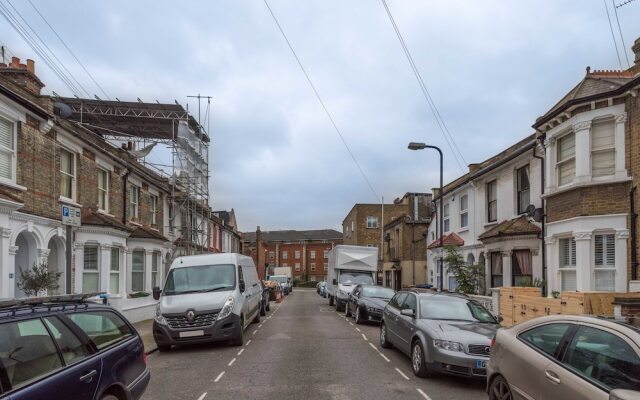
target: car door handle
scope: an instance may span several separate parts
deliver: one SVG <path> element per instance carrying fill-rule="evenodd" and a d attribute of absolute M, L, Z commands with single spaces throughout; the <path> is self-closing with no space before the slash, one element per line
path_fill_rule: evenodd
<path fill-rule="evenodd" d="M 90 383 L 92 380 L 97 374 L 97 370 L 93 370 L 89 372 L 87 372 L 85 371 L 84 375 L 82 375 L 79 379 L 81 382 Z"/>
<path fill-rule="evenodd" d="M 556 384 L 560 384 L 561 380 L 560 379 L 556 373 L 548 370 L 546 370 L 545 373 L 547 379 Z"/>

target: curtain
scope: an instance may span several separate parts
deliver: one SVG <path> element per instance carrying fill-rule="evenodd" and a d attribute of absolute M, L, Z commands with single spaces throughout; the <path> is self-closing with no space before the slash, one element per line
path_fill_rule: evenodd
<path fill-rule="evenodd" d="M 491 262 L 492 274 L 495 275 L 502 275 L 502 253 L 500 252 L 495 252 L 491 253 Z"/>
<path fill-rule="evenodd" d="M 532 275 L 532 261 L 531 254 L 529 250 L 521 250 L 517 251 L 514 251 L 515 256 L 522 275 Z"/>

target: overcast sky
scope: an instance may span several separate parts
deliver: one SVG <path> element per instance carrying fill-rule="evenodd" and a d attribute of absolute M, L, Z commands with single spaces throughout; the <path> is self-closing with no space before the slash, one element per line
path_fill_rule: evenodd
<path fill-rule="evenodd" d="M 331 228 L 341 230 L 341 222 L 355 203 L 389 202 L 409 191 L 428 191 L 438 183 L 436 152 L 407 150 L 408 141 L 427 142 L 441 147 L 445 154 L 445 183 L 462 174 L 428 107 L 380 1 L 309 0 L 268 0 L 275 14 L 374 190 L 369 188 L 312 91 L 262 0 L 192 1 L 32 1 L 109 95 L 120 99 L 186 103 L 188 94 L 212 95 L 211 204 L 216 209 L 235 209 L 240 230 L 313 229 Z M 584 76 L 585 68 L 614 69 L 620 68 L 603 1 L 428 1 L 388 0 L 389 7 L 438 109 L 468 164 L 480 162 L 533 132 L 530 126 Z M 101 93 L 26 0 L 0 0 L 7 7 L 10 1 L 89 92 Z M 51 93 L 72 94 L 4 19 L 0 20 L 0 41 L 16 55 L 36 60 L 36 71 Z M 633 63 L 632 43 L 640 34 L 640 0 L 617 9 L 629 60 Z M 607 0 L 620 51 L 622 47 L 611 2 Z"/>

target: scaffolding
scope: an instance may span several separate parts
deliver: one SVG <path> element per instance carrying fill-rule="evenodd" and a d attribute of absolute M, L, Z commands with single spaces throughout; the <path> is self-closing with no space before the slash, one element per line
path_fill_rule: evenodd
<path fill-rule="evenodd" d="M 177 238 L 173 240 L 173 256 L 197 254 L 209 251 L 211 233 L 208 226 L 212 218 L 212 211 L 209 201 L 209 153 L 210 137 L 201 120 L 201 100 L 207 99 L 205 118 L 208 126 L 210 111 L 210 96 L 191 96 L 198 99 L 198 120 L 177 102 L 170 104 L 135 102 L 107 101 L 99 99 L 60 98 L 59 101 L 67 105 L 70 110 L 66 117 L 104 137 L 106 141 L 115 147 L 124 148 L 133 156 L 141 157 L 140 164 L 166 179 L 171 193 L 169 203 L 169 226 L 164 226 L 165 232 L 169 231 L 169 237 L 176 237 L 174 229 L 179 228 Z M 153 147 L 159 143 L 171 151 L 171 164 L 149 160 Z M 163 168 L 170 168 L 168 172 Z"/>

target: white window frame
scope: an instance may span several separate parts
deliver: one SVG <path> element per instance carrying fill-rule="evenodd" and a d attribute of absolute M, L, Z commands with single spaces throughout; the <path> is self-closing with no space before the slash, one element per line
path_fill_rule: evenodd
<path fill-rule="evenodd" d="M 555 146 L 556 166 L 555 164 L 556 179 L 556 183 L 558 187 L 569 185 L 575 181 L 575 168 L 577 167 L 576 162 L 576 136 L 575 132 L 572 131 L 560 136 L 556 139 Z M 560 141 L 564 140 L 570 136 L 573 136 L 574 144 L 574 148 L 573 155 L 564 159 L 560 160 L 559 156 L 560 148 Z M 560 170 L 562 166 L 567 164 L 572 162 L 574 166 L 574 174 L 570 181 L 563 183 L 560 182 L 561 177 Z"/>
<path fill-rule="evenodd" d="M 109 293 L 116 294 L 120 293 L 120 269 L 121 271 L 120 253 L 121 249 L 118 247 L 112 247 L 110 251 L 110 274 L 109 289 Z M 118 290 L 113 290 L 114 288 L 110 287 L 114 277 L 118 283 Z M 114 260 L 116 264 L 117 268 L 118 269 L 114 269 Z M 113 256 L 115 252 L 116 257 Z"/>
<path fill-rule="evenodd" d="M 131 264 L 131 286 L 130 288 L 131 292 L 140 292 L 145 290 L 146 286 L 146 264 L 145 266 L 146 260 L 146 255 L 144 250 L 137 249 L 132 251 L 131 256 L 132 263 Z M 137 253 L 142 253 L 142 270 L 134 270 L 134 255 Z M 142 274 L 142 286 L 139 290 L 134 288 L 133 285 L 134 280 L 133 278 L 134 274 Z"/>
<path fill-rule="evenodd" d="M 310 263 L 310 270 L 312 271 L 316 271 L 316 263 Z"/>
<path fill-rule="evenodd" d="M 301 252 L 298 250 L 297 249 L 294 253 L 295 259 L 300 259 L 301 255 Z"/>
<path fill-rule="evenodd" d="M 325 262 L 323 265 L 324 271 L 327 271 L 328 269 L 328 263 Z"/>
<path fill-rule="evenodd" d="M 443 205 L 443 231 L 446 232 L 450 232 L 450 206 L 448 203 Z"/>
<path fill-rule="evenodd" d="M 529 164 L 516 168 L 515 172 L 516 198 L 516 215 L 520 215 L 525 213 L 527 208 L 531 203 L 531 183 L 530 168 Z M 526 170 L 527 177 L 529 185 L 527 189 L 521 189 L 520 173 L 523 169 Z M 527 204 L 522 204 L 521 199 L 521 194 L 526 192 L 528 199 Z"/>
<path fill-rule="evenodd" d="M 295 271 L 301 271 L 301 264 L 299 263 L 295 263 Z"/>
<path fill-rule="evenodd" d="M 150 194 L 149 206 L 150 216 L 150 223 L 152 226 L 157 228 L 157 207 L 159 198 L 157 195 L 151 194 Z"/>
<path fill-rule="evenodd" d="M 282 250 L 282 259 L 284 260 L 288 259 L 288 251 L 284 250 L 283 252 Z"/>
<path fill-rule="evenodd" d="M 74 202 L 76 201 L 77 195 L 76 183 L 77 181 L 77 153 L 67 148 L 61 147 L 60 150 L 60 170 L 59 168 L 60 176 L 60 197 L 67 200 Z M 62 170 L 62 156 L 63 152 L 69 154 L 71 158 L 70 159 L 71 167 L 73 172 L 71 173 Z M 71 179 L 71 197 L 67 196 L 68 195 L 62 193 L 62 183 L 63 175 Z"/>
<path fill-rule="evenodd" d="M 571 273 L 576 274 L 575 280 L 577 285 L 577 260 L 576 243 L 575 238 L 571 237 L 563 237 L 558 239 L 558 270 L 560 274 L 560 283 L 559 287 L 564 291 L 563 284 L 563 278 L 565 273 Z M 562 242 L 569 240 L 569 264 L 562 264 L 563 253 L 562 252 Z M 574 289 L 566 289 L 569 290 L 576 290 Z"/>
<path fill-rule="evenodd" d="M 614 232 L 598 232 L 593 235 L 593 251 L 594 281 L 593 286 L 595 291 L 615 291 L 616 263 L 616 237 Z M 608 287 L 597 287 L 598 283 L 603 281 L 598 276 L 603 274 L 613 274 L 612 286 Z M 597 244 L 598 240 L 602 240 L 600 262 L 598 260 L 598 248 Z M 612 245 L 611 249 L 607 248 Z"/>
<path fill-rule="evenodd" d="M 100 250 L 98 244 L 90 244 L 84 246 L 83 257 L 83 265 L 82 288 L 82 292 L 85 293 L 98 292 L 100 289 Z M 95 250 L 95 268 L 87 268 L 87 252 L 88 249 Z M 87 277 L 91 275 L 97 276 L 97 282 L 95 288 L 86 288 Z"/>
<path fill-rule="evenodd" d="M 377 229 L 378 227 L 378 217 L 376 216 L 367 216 L 366 223 L 367 230 L 368 229 Z"/>
<path fill-rule="evenodd" d="M 310 257 L 311 259 L 315 259 L 316 257 L 316 252 L 315 250 L 311 250 L 310 253 Z"/>
<path fill-rule="evenodd" d="M 609 177 L 615 175 L 616 147 L 615 139 L 616 133 L 616 124 L 615 119 L 611 117 L 595 119 L 592 121 L 590 137 L 590 161 L 592 177 L 596 178 Z M 613 140 L 610 146 L 595 149 L 593 141 L 595 136 L 593 134 L 596 127 L 602 124 L 611 124 L 611 135 Z M 610 167 L 612 173 L 602 174 L 595 174 L 594 167 L 594 155 L 599 153 L 612 153 L 612 163 Z"/>
<path fill-rule="evenodd" d="M 329 250 L 324 250 L 324 259 L 328 259 L 329 255 Z"/>
<path fill-rule="evenodd" d="M 9 154 L 10 158 L 9 178 L 4 177 L 0 177 L 0 184 L 5 183 L 12 185 L 16 185 L 17 165 L 17 121 L 4 117 L 0 114 L 0 120 L 6 121 L 7 123 L 11 125 L 12 137 L 11 137 L 13 148 L 11 149 L 0 145 L 0 152 L 7 154 Z"/>
<path fill-rule="evenodd" d="M 161 286 L 159 281 L 158 283 L 159 269 L 159 257 L 160 253 L 158 252 L 153 252 L 152 255 L 151 276 L 151 287 Z"/>
<path fill-rule="evenodd" d="M 110 172 L 102 168 L 97 168 L 97 172 L 98 176 L 97 180 L 98 198 L 98 209 L 108 213 L 109 209 L 109 202 Z M 100 175 L 104 173 L 104 181 L 105 187 L 101 188 L 100 185 Z M 102 196 L 104 196 L 104 203 L 101 208 L 100 204 Z"/>
<path fill-rule="evenodd" d="M 139 211 L 140 191 L 140 187 L 134 184 L 130 184 L 129 193 L 129 221 L 139 222 Z M 135 191 L 136 197 L 135 202 L 133 194 Z"/>
<path fill-rule="evenodd" d="M 469 195 L 465 194 L 461 196 L 460 197 L 460 228 L 465 229 L 463 228 L 468 228 L 468 196 Z M 466 203 L 466 207 L 463 208 L 463 200 L 464 198 Z"/>
<path fill-rule="evenodd" d="M 498 218 L 498 182 L 496 178 L 492 180 L 487 182 L 485 186 L 486 190 L 487 209 L 487 222 L 492 223 L 497 222 Z M 491 199 L 491 195 L 490 186 L 495 184 L 495 199 Z M 491 207 L 493 202 L 495 205 L 495 214 L 492 220 L 491 213 Z"/>

